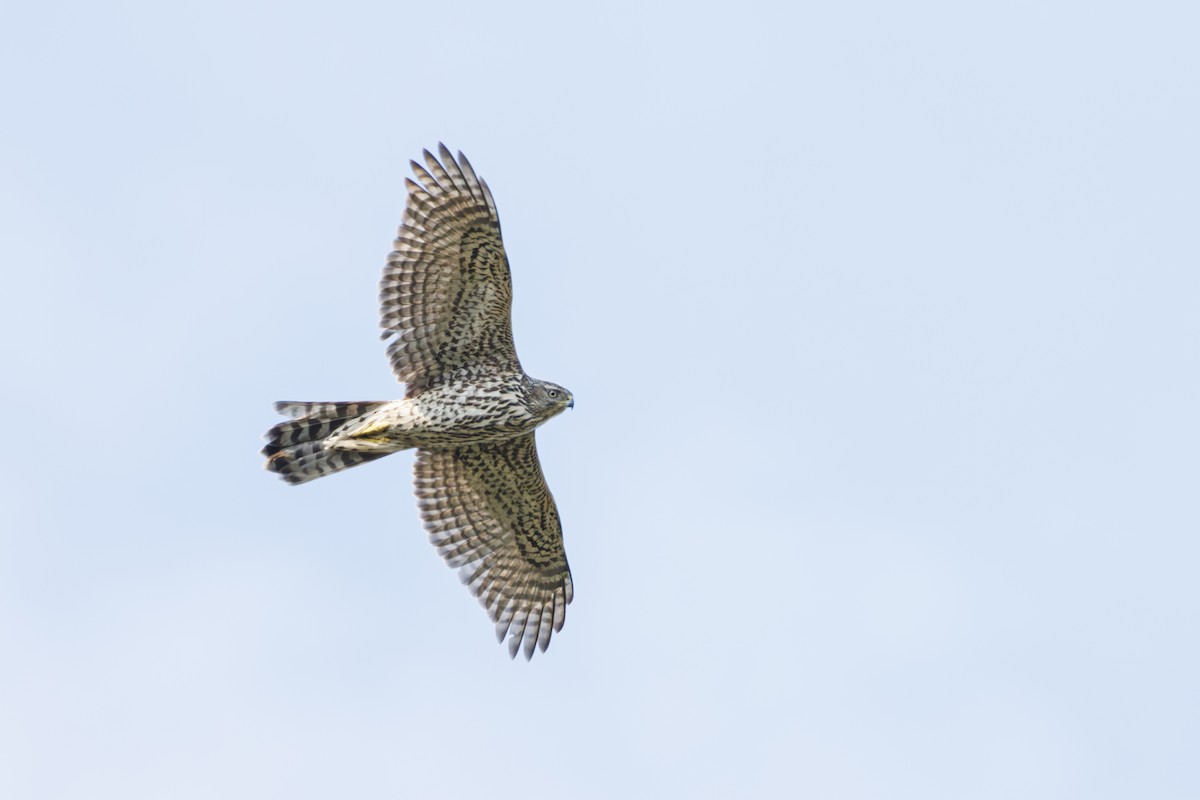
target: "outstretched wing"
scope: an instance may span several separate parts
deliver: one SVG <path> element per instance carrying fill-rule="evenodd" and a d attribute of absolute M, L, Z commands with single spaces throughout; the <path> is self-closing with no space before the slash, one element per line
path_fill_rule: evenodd
<path fill-rule="evenodd" d="M 533 432 L 502 442 L 435 451 L 419 450 L 415 464 L 415 488 L 424 525 L 434 546 L 478 598 L 495 624 L 498 640 L 508 636 L 510 655 L 515 656 L 522 643 L 527 660 L 536 646 L 545 651 L 552 634 L 562 629 L 566 605 L 572 601 L 573 589 L 556 506 L 542 474 Z"/>
<path fill-rule="evenodd" d="M 495 204 L 487 184 L 476 176 L 467 159 L 460 152 L 457 161 L 444 145 L 439 145 L 441 161 L 424 150 L 425 166 L 411 162 L 417 181 L 406 179 L 408 197 L 404 217 L 380 284 L 381 324 L 396 378 L 409 384 L 409 396 L 427 387 L 440 376 L 464 366 L 492 366 L 509 371 L 520 371 L 511 332 L 511 280 Z"/>

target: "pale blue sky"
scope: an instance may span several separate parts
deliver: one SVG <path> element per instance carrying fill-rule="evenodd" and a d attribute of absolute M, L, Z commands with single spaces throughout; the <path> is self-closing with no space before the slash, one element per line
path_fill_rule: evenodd
<path fill-rule="evenodd" d="M 2 87 L 0 351 L 8 453 L 0 469 L 0 793 L 12 798 L 644 797 L 985 798 L 1199 797 L 1200 354 L 1200 13 L 1194 3 L 765 3 L 589 6 L 488 4 L 151 2 L 14 4 L 0 26 Z M 479 607 L 426 543 L 411 494 L 408 453 L 296 489 L 262 471 L 258 450 L 276 399 L 380 399 L 398 396 L 376 332 L 376 284 L 402 210 L 407 160 L 441 140 L 466 152 L 496 194 L 514 274 L 516 343 L 529 373 L 570 387 L 578 405 L 538 434 L 545 470 L 562 512 L 577 594 L 561 636 L 531 663 L 510 662 Z"/>

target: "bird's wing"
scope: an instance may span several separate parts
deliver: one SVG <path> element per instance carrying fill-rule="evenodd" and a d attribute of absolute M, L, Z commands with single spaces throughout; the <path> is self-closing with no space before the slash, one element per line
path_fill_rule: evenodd
<path fill-rule="evenodd" d="M 514 657 L 521 645 L 528 660 L 536 646 L 545 651 L 553 632 L 561 631 L 567 604 L 572 601 L 573 589 L 556 506 L 542 474 L 533 432 L 504 441 L 445 450 L 419 450 L 415 463 L 415 489 L 423 521 L 431 541 L 450 566 L 459 569 L 461 579 L 478 598 L 496 626 L 498 641 L 508 636 L 509 653 Z"/>
<path fill-rule="evenodd" d="M 408 195 L 404 217 L 380 284 L 381 323 L 395 377 L 408 384 L 410 396 L 427 387 L 440 376 L 464 366 L 493 366 L 505 371 L 520 372 L 511 329 L 511 280 L 495 204 L 488 185 L 478 178 L 466 158 L 459 152 L 457 161 L 445 145 L 439 145 L 441 160 L 424 150 L 425 166 L 411 162 L 417 181 L 406 179 Z"/>

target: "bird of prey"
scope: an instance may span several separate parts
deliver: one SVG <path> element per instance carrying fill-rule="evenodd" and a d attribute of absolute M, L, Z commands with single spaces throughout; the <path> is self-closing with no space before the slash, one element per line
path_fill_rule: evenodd
<path fill-rule="evenodd" d="M 557 508 L 543 476 L 535 445 L 534 429 L 574 404 L 572 394 L 560 385 L 526 376 L 516 354 L 511 327 L 511 279 L 493 194 L 460 151 L 456 159 L 444 145 L 439 145 L 440 159 L 424 150 L 424 165 L 411 161 L 416 180 L 406 179 L 408 204 L 380 284 L 381 324 L 393 373 L 407 387 L 402 400 L 361 402 L 278 402 L 275 409 L 289 418 L 270 429 L 263 452 L 267 469 L 296 485 L 406 449 L 416 448 L 414 479 L 420 514 L 432 544 L 486 608 L 501 643 L 507 635 L 511 657 L 523 648 L 526 659 L 547 647 L 553 633 L 561 630 L 573 590 Z"/>

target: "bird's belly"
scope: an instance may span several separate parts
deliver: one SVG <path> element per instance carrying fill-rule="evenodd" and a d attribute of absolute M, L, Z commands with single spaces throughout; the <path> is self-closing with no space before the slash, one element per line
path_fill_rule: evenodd
<path fill-rule="evenodd" d="M 326 445 L 340 449 L 365 450 L 451 447 L 507 439 L 527 432 L 536 427 L 536 421 L 519 405 L 468 397 L 464 399 L 416 397 L 391 403 L 378 409 L 338 431 Z"/>
<path fill-rule="evenodd" d="M 428 404 L 426 408 L 418 406 L 417 412 L 403 426 L 402 434 L 413 442 L 413 446 L 422 447 L 500 440 L 527 432 L 535 427 L 535 421 L 521 407 L 502 405 L 479 405 L 467 403 L 447 403 L 443 404 Z"/>

